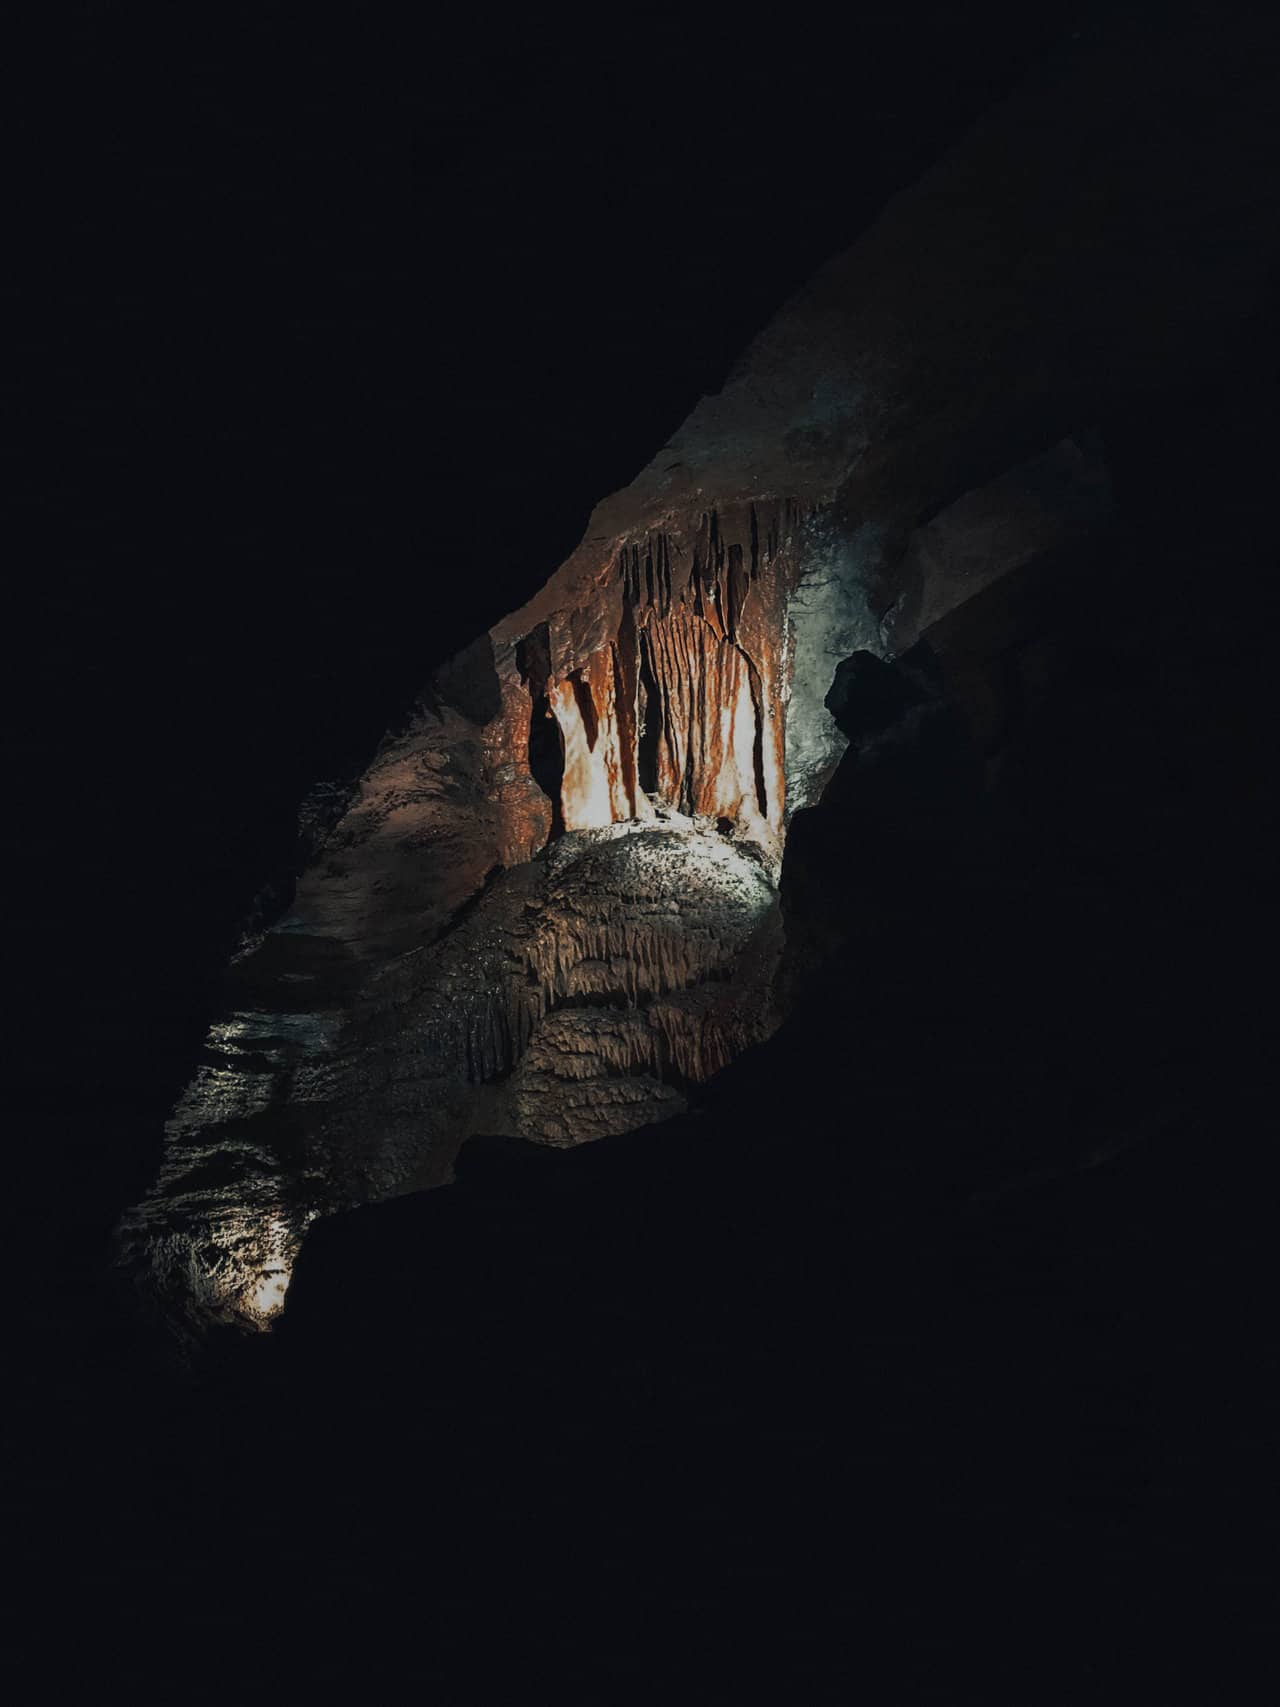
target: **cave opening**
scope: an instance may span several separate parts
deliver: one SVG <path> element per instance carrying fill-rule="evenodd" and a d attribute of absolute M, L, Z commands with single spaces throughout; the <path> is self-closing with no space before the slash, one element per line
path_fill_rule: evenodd
<path fill-rule="evenodd" d="M 637 777 L 640 790 L 649 795 L 658 793 L 659 745 L 662 731 L 663 709 L 662 695 L 653 669 L 647 630 L 640 633 L 639 662 L 639 732 L 637 744 Z"/>
<path fill-rule="evenodd" d="M 583 678 L 581 670 L 571 673 L 569 679 L 577 708 L 583 727 L 589 751 L 594 751 L 598 735 L 598 717 L 594 699 L 590 686 Z"/>
<path fill-rule="evenodd" d="M 549 840 L 553 840 L 563 834 L 565 828 L 562 800 L 562 788 L 565 766 L 565 747 L 563 733 L 552 708 L 549 695 L 544 694 L 533 703 L 529 732 L 528 757 L 530 773 L 538 786 L 551 802 L 552 820 Z"/>
<path fill-rule="evenodd" d="M 768 817 L 768 794 L 764 766 L 764 706 L 760 673 L 744 651 L 742 655 L 747 665 L 749 685 L 754 719 L 752 754 L 753 775 L 758 809 L 763 817 Z"/>
<path fill-rule="evenodd" d="M 522 638 L 516 648 L 516 660 L 521 679 L 530 692 L 531 708 L 527 753 L 530 775 L 551 803 L 552 817 L 549 840 L 554 840 L 565 832 L 562 791 L 565 768 L 565 746 L 563 732 L 555 715 L 551 698 L 551 652 L 549 626 L 544 622 Z"/>

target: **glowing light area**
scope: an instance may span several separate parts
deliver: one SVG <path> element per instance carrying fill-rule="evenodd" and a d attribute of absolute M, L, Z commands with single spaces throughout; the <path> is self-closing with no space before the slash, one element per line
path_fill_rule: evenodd
<path fill-rule="evenodd" d="M 716 812 L 739 820 L 749 828 L 763 819 L 768 802 L 759 800 L 755 773 L 757 740 L 756 709 L 746 671 L 741 668 L 729 683 L 730 691 L 720 713 L 720 749 L 725 756 L 716 774 L 713 799 Z"/>
<path fill-rule="evenodd" d="M 566 830 L 603 828 L 621 817 L 630 817 L 629 803 L 616 802 L 614 785 L 620 774 L 616 759 L 608 750 L 614 743 L 601 739 L 599 726 L 589 730 L 578 701 L 581 692 L 571 680 L 553 684 L 550 691 L 551 707 L 561 730 L 564 746 L 564 769 L 561 790 L 562 810 Z M 606 728 L 614 721 L 606 718 Z"/>
<path fill-rule="evenodd" d="M 569 678 L 548 684 L 548 702 L 561 734 L 563 757 L 560 798 L 564 830 L 591 830 L 628 820 L 652 821 L 654 800 L 704 816 L 730 818 L 759 840 L 780 827 L 783 787 L 778 740 L 752 664 L 738 648 L 717 636 L 701 620 L 683 616 L 647 626 L 644 640 L 654 665 L 643 706 L 619 701 L 616 672 L 610 671 L 606 652 Z M 647 741 L 648 763 L 641 757 L 640 742 Z"/>
<path fill-rule="evenodd" d="M 255 1317 L 269 1321 L 282 1311 L 290 1277 L 282 1270 L 270 1270 L 260 1279 L 251 1296 L 251 1312 Z"/>
<path fill-rule="evenodd" d="M 768 845 L 707 817 L 689 816 L 658 805 L 653 820 L 565 834 L 548 850 L 549 902 L 525 948 L 523 974 L 512 977 L 505 994 L 505 1012 L 485 1015 L 492 1041 L 484 1056 L 484 1076 L 503 1080 L 515 1128 L 539 1142 L 571 1144 L 632 1130 L 679 1111 L 689 1087 L 705 1081 L 771 1032 L 776 1021 L 770 985 L 779 945 L 775 864 Z"/>
<path fill-rule="evenodd" d="M 283 1219 L 274 1215 L 268 1221 L 260 1242 L 267 1261 L 251 1275 L 239 1301 L 239 1310 L 251 1323 L 265 1331 L 283 1310 L 300 1239 Z"/>
<path fill-rule="evenodd" d="M 260 1332 L 267 1332 L 283 1310 L 303 1232 L 316 1213 L 308 1213 L 294 1226 L 280 1213 L 267 1213 L 260 1218 L 251 1211 L 229 1210 L 201 1228 L 158 1240 L 152 1252 L 157 1268 L 181 1275 L 181 1289 L 204 1317 Z"/>
<path fill-rule="evenodd" d="M 519 995 L 535 1000 L 540 1017 L 561 1004 L 604 992 L 622 996 L 633 1006 L 664 993 L 701 984 L 728 968 L 761 918 L 774 906 L 776 869 L 765 848 L 719 834 L 714 819 L 694 818 L 659 806 L 651 822 L 617 823 L 597 830 L 566 835 L 547 856 L 552 886 L 551 905 L 525 948 L 525 975 L 516 982 Z"/>

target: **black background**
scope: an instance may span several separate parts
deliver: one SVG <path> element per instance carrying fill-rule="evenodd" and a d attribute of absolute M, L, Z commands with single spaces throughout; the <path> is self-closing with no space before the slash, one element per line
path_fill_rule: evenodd
<path fill-rule="evenodd" d="M 103 1275 L 112 1223 L 153 1177 L 165 1114 L 190 1072 L 240 921 L 284 907 L 296 865 L 296 806 L 313 782 L 357 773 L 437 663 L 536 590 L 579 540 L 594 502 L 630 480 L 789 295 L 1017 82 L 1163 24 L 1165 12 L 905 5 L 691 21 L 637 10 L 587 21 L 321 12 L 264 5 L 235 12 L 83 5 L 39 60 L 38 121 L 20 132 L 12 329 L 20 360 L 16 552 L 9 590 L 10 837 L 18 874 L 7 884 L 15 1222 L 24 1254 L 10 1312 L 37 1344 L 15 1408 L 45 1440 L 13 1458 L 55 1604 L 95 1597 L 135 1650 L 157 1595 L 172 1594 L 182 1643 L 205 1617 L 180 1572 L 229 1504 L 202 1579 L 219 1580 L 240 1520 L 270 1536 L 253 1476 L 218 1482 L 220 1435 L 232 1466 L 293 1465 L 293 1547 L 342 1573 L 325 1607 L 384 1592 L 349 1540 L 381 1549 L 401 1510 L 400 1467 L 422 1449 L 417 1405 L 443 1366 L 474 1380 L 486 1299 L 418 1336 L 413 1276 L 396 1278 L 384 1338 L 416 1349 L 387 1422 L 398 1448 L 383 1467 L 353 1458 L 325 1429 L 354 1416 L 376 1448 L 383 1419 L 363 1416 L 358 1380 L 369 1314 L 313 1279 L 313 1374 L 272 1405 L 270 1383 L 121 1400 L 131 1370 Z M 975 1483 L 1011 1488 L 1003 1521 L 979 1538 L 1002 1562 L 966 1599 L 975 1495 L 948 1537 L 898 1524 L 898 1489 L 874 1487 L 903 1584 L 925 1553 L 937 1593 L 986 1644 L 984 1617 L 1017 1625 L 1021 1547 L 1051 1554 L 1073 1617 L 1098 1531 L 1059 1547 L 1037 1503 L 1053 1479 L 1043 1460 L 1093 1400 L 1078 1371 L 1116 1377 L 1098 1412 L 1127 1422 L 1143 1357 L 1181 1367 L 1184 1321 L 1199 1308 L 1201 1349 L 1223 1342 L 1223 1299 L 1249 1292 L 1252 1313 L 1210 1373 L 1253 1429 L 1253 1465 L 1264 1461 L 1258 1265 L 1230 1268 L 1248 1189 L 1224 1176 L 1197 1126 L 1162 1167 L 1028 1217 L 975 1242 L 972 1270 L 997 1280 L 959 1295 L 925 1228 L 898 1255 L 903 1317 L 942 1321 L 941 1386 L 886 1334 L 882 1360 L 894 1447 L 918 1483 L 904 1504 L 927 1509 L 929 1467 L 900 1441 L 929 1434 L 939 1389 L 968 1414 L 957 1439 Z M 455 1523 L 484 1582 L 488 1534 L 470 1524 L 469 1489 L 493 1487 L 487 1519 L 532 1488 L 554 1530 L 557 1490 L 537 1485 L 555 1407 L 512 1443 L 502 1366 L 464 1454 Z M 1173 544 L 1181 525 L 1165 466 L 1202 473 L 1196 431 L 1259 503 L 1267 451 L 1251 423 L 1194 403 L 1154 448 L 1131 454 Z M 712 1153 L 698 1176 L 670 1133 L 639 1161 L 626 1145 L 572 1163 L 636 1176 L 702 1261 L 732 1168 Z M 786 1195 L 789 1234 L 760 1233 L 786 1291 L 814 1243 L 834 1269 L 849 1251 L 841 1196 L 798 1171 L 780 1194 L 766 1162 L 744 1209 Z M 460 1218 L 420 1287 L 456 1285 L 491 1214 L 479 1197 L 393 1205 L 371 1223 L 364 1293 L 377 1296 L 380 1227 Z M 549 1260 L 534 1188 L 500 1207 L 510 1270 Z M 431 1553 L 432 1464 L 424 1466 L 406 1546 L 429 1563 L 447 1617 L 454 1560 Z M 1179 1257 L 1203 1232 L 1200 1182 L 1223 1208 L 1207 1240 L 1225 1280 L 1210 1307 Z M 823 1464 L 778 1531 L 801 1550 L 835 1484 Z M 795 1308 L 776 1334 L 803 1320 L 814 1409 L 824 1404 L 828 1324 Z M 709 1339 L 752 1341 L 756 1318 L 711 1287 Z M 591 1475 L 616 1470 L 602 1431 L 566 1476 L 585 1507 Z M 1038 1381 L 1026 1429 L 1007 1353 L 1030 1345 Z M 1112 1618 L 1130 1617 L 1128 1565 L 1119 1546 L 1105 1556 Z M 538 1389 L 541 1349 L 516 1315 L 509 1361 Z M 641 1284 L 607 1225 L 589 1230 L 622 1291 Z M 662 1278 L 677 1315 L 704 1284 L 695 1262 Z M 1143 1653 L 1163 1641 L 1167 1601 L 1148 1590 Z M 860 1297 L 893 1237 L 868 1225 Z M 1078 1312 L 1061 1340 L 1046 1332 L 1041 1294 Z M 850 1121 L 895 1102 L 888 1083 L 860 1088 Z M 1234 788 L 1231 714 L 1221 711 L 1220 792 Z M 1103 1457 L 1122 1504 L 1139 1478 L 1115 1450 Z M 800 1385 L 768 1394 L 784 1436 Z M 684 1463 L 673 1502 L 700 1494 L 699 1473 Z M 1189 1555 L 1178 1483 L 1169 1534 Z M 987 1580 L 1006 1584 L 1009 1603 L 978 1608 Z M 819 1593 L 824 1570 L 809 1559 L 799 1598 Z M 919 1074 L 907 1039 L 894 1039 L 905 1079 Z M 557 1354 L 578 1358 L 572 1307 Z M 1257 1015 L 1237 1046 L 1261 1059 Z M 884 1597 L 909 1625 L 911 1599 L 893 1587 Z M 1040 1284 L 1055 1263 L 1071 1268 L 1071 1286 Z M 347 1333 L 328 1391 L 328 1348 Z"/>

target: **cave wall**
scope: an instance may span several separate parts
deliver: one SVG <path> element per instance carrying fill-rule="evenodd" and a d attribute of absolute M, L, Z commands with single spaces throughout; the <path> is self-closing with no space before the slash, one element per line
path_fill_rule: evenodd
<path fill-rule="evenodd" d="M 388 737 L 303 875 L 289 916 L 245 945 L 229 972 L 229 1006 L 173 1122 L 161 1182 L 129 1223 L 135 1253 L 182 1225 L 173 1265 L 213 1275 L 232 1313 L 272 1252 L 320 1210 L 447 1179 L 460 1138 L 479 1124 L 562 1142 L 654 1118 L 771 1024 L 777 908 L 722 906 L 706 954 L 665 988 L 668 926 L 682 930 L 689 867 L 752 895 L 776 876 L 789 817 L 825 799 L 848 736 L 827 698 L 838 661 L 858 649 L 883 662 L 947 643 L 948 713 L 928 713 L 940 742 L 960 715 L 972 726 L 945 786 L 1007 762 L 1004 728 L 1064 648 L 996 644 L 1026 587 L 1043 584 L 1106 628 L 1124 561 L 1099 552 L 1115 503 L 1107 434 L 1200 384 L 1244 385 L 1276 358 L 1271 292 L 1280 243 L 1274 194 L 1274 102 L 1267 71 L 1219 32 L 1179 36 L 1008 101 L 788 304 L 635 481 L 597 506 L 580 545 L 532 598 L 437 676 L 404 729 Z M 596 939 L 578 916 L 586 892 L 557 884 L 557 869 L 585 874 L 601 859 L 628 917 Z M 562 990 L 539 969 L 539 920 L 562 942 L 597 940 Z M 823 956 L 822 909 L 806 915 L 794 889 L 788 955 Z M 874 899 L 875 871 L 851 864 L 839 895 L 853 922 Z M 914 818 L 904 844 L 925 911 L 931 841 Z M 649 837 L 668 849 L 663 879 L 628 865 Z M 1179 596 L 1216 608 L 1223 588 L 1191 585 Z M 756 1014 L 749 1025 L 734 992 L 749 989 Z"/>
<path fill-rule="evenodd" d="M 558 612 L 509 651 L 530 701 L 530 718 L 551 716 L 558 729 L 562 755 L 559 805 L 564 829 L 587 829 L 652 815 L 654 798 L 686 814 L 730 818 L 767 840 L 781 830 L 786 804 L 784 734 L 790 663 L 787 644 L 787 599 L 796 574 L 794 533 L 800 516 L 787 505 L 748 505 L 704 512 L 685 526 L 660 530 L 624 545 L 602 570 L 587 606 Z"/>

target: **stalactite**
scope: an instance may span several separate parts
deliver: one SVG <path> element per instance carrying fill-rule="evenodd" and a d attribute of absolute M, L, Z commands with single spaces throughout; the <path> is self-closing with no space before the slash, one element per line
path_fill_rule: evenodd
<path fill-rule="evenodd" d="M 715 816 L 780 833 L 785 812 L 781 739 L 786 660 L 786 574 L 778 553 L 792 513 L 786 505 L 771 505 L 762 516 L 753 503 L 726 517 L 717 509 L 706 510 L 682 545 L 661 529 L 625 546 L 615 561 L 621 620 L 606 646 L 546 684 L 547 702 L 560 728 L 565 754 L 561 804 L 565 829 L 592 828 L 650 814 L 650 796 L 684 812 Z M 519 664 L 533 673 L 544 656 L 543 638 L 535 631 Z"/>

